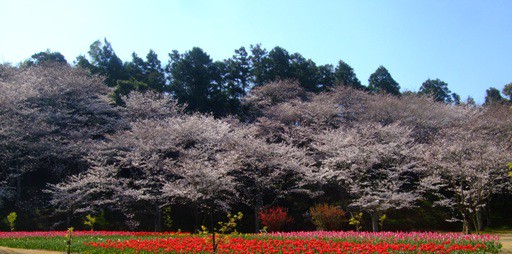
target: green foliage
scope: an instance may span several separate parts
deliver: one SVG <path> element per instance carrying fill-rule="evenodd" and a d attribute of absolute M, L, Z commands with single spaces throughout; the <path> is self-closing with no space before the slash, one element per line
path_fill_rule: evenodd
<path fill-rule="evenodd" d="M 356 214 L 355 215 L 351 213 L 351 218 L 349 220 L 349 224 L 355 226 L 356 231 L 359 232 L 361 230 L 362 226 L 361 227 L 362 222 L 362 218 L 363 214 L 361 211 L 360 213 Z"/>
<path fill-rule="evenodd" d="M 345 219 L 346 213 L 337 206 L 325 204 L 319 204 L 310 208 L 310 212 L 313 222 L 318 230 L 326 230 L 328 231 L 341 230 L 342 224 L 347 220 Z"/>
<path fill-rule="evenodd" d="M 67 62 L 64 56 L 59 52 L 52 52 L 48 49 L 47 51 L 37 53 L 32 55 L 31 58 L 21 64 L 21 67 L 25 67 L 38 66 L 49 64 L 67 64 Z"/>
<path fill-rule="evenodd" d="M 335 81 L 337 85 L 342 85 L 352 87 L 358 89 L 364 89 L 364 87 L 359 80 L 356 75 L 352 67 L 348 65 L 348 64 L 341 60 L 340 60 L 334 72 Z"/>
<path fill-rule="evenodd" d="M 504 99 L 501 94 L 499 90 L 493 87 L 490 87 L 490 88 L 486 90 L 486 95 L 484 105 L 491 105 L 495 103 L 500 103 L 504 101 Z"/>
<path fill-rule="evenodd" d="M 71 252 L 72 236 L 72 234 L 74 229 L 75 228 L 72 227 L 68 228 L 68 233 L 66 235 L 67 252 L 67 254 L 70 254 Z"/>
<path fill-rule="evenodd" d="M 131 91 L 146 92 L 148 89 L 148 85 L 145 83 L 137 81 L 137 80 L 132 79 L 130 80 L 120 80 L 116 82 L 116 85 L 113 91 L 112 96 L 115 101 L 117 105 L 123 105 L 123 101 L 121 97 L 124 96 L 128 95 Z"/>
<path fill-rule="evenodd" d="M 441 79 L 437 79 L 433 80 L 429 79 L 422 84 L 418 93 L 419 94 L 431 96 L 434 100 L 441 102 L 449 103 L 453 102 L 453 100 L 451 92 L 448 88 L 448 84 L 446 82 L 439 80 Z M 456 99 L 458 95 L 454 96 Z M 459 100 L 460 102 L 460 97 Z"/>
<path fill-rule="evenodd" d="M 509 84 L 506 84 L 502 90 L 502 93 L 505 95 L 510 99 L 508 100 L 512 100 L 512 83 L 507 83 Z"/>
<path fill-rule="evenodd" d="M 380 216 L 379 219 L 379 228 L 382 229 L 384 222 L 387 218 L 386 214 L 384 214 Z"/>
<path fill-rule="evenodd" d="M 223 82 L 223 71 L 226 67 L 223 62 L 213 62 L 209 55 L 204 52 L 201 48 L 195 47 L 193 49 L 182 54 L 176 51 L 169 55 L 171 59 L 167 69 L 170 75 L 170 89 L 180 104 L 188 104 L 187 109 L 192 112 L 213 113 L 217 116 L 221 116 L 225 113 L 227 100 L 226 91 Z"/>
<path fill-rule="evenodd" d="M 100 74 L 106 76 L 105 83 L 110 87 L 114 87 L 118 80 L 127 80 L 127 73 L 121 60 L 116 54 L 113 49 L 110 43 L 105 38 L 103 43 L 98 40 L 90 45 L 89 55 L 92 60 L 90 65 L 82 59 L 79 59 L 80 66 L 86 66 L 90 68 L 91 73 L 96 74 Z"/>
<path fill-rule="evenodd" d="M 89 228 L 92 232 L 96 226 L 97 226 L 102 229 L 104 229 L 108 227 L 108 223 L 106 221 L 105 216 L 105 212 L 103 211 L 97 216 L 93 216 L 89 214 L 86 217 L 84 221 L 84 225 Z"/>
<path fill-rule="evenodd" d="M 97 228 L 101 229 L 105 229 L 108 228 L 109 224 L 106 220 L 105 217 L 105 212 L 103 211 L 101 211 L 99 215 L 96 218 L 96 222 Z"/>
<path fill-rule="evenodd" d="M 243 214 L 240 212 L 236 213 L 238 214 L 233 215 L 230 213 L 227 214 L 227 221 L 225 222 L 218 222 L 219 228 L 213 228 L 213 229 L 212 233 L 214 230 L 216 233 L 225 234 L 231 234 L 229 233 L 235 234 L 239 234 L 236 230 L 237 222 L 238 222 L 243 218 Z M 206 226 L 202 225 L 199 234 L 203 235 L 207 235 L 211 233 L 210 232 L 209 230 Z"/>
<path fill-rule="evenodd" d="M 94 225 L 96 224 L 97 220 L 97 218 L 88 214 L 85 219 L 84 221 L 84 225 L 90 228 L 91 231 L 95 230 L 94 229 Z"/>
<path fill-rule="evenodd" d="M 218 222 L 219 226 L 220 226 L 219 233 L 224 234 L 232 233 L 236 234 L 238 233 L 236 230 L 237 222 L 241 220 L 243 216 L 244 215 L 240 212 L 239 211 L 236 215 L 232 215 L 229 213 L 228 212 L 227 218 L 227 222 Z"/>
<path fill-rule="evenodd" d="M 163 223 L 167 228 L 167 229 L 171 229 L 172 225 L 173 225 L 173 221 L 171 215 L 171 207 L 169 206 L 165 207 L 164 207 L 162 211 Z"/>
<path fill-rule="evenodd" d="M 15 212 L 11 212 L 7 217 L 7 222 L 8 220 L 10 230 L 13 231 L 15 230 L 15 224 L 17 217 L 17 213 Z"/>
<path fill-rule="evenodd" d="M 380 66 L 374 73 L 370 75 L 369 80 L 369 84 L 368 88 L 372 91 L 376 93 L 382 93 L 394 95 L 400 95 L 400 87 L 398 83 L 393 79 L 388 71 L 384 66 Z"/>

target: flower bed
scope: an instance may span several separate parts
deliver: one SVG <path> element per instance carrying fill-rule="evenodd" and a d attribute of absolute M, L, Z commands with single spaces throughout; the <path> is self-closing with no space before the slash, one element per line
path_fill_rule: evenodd
<path fill-rule="evenodd" d="M 177 233 L 169 232 L 142 232 L 120 231 L 73 231 L 73 237 L 86 236 L 167 236 L 179 234 Z M 68 231 L 16 231 L 14 232 L 0 232 L 0 238 L 13 238 L 36 237 L 47 237 L 45 238 L 54 237 L 65 237 L 68 233 Z M 180 234 L 187 234 L 185 233 L 179 233 Z"/>
<path fill-rule="evenodd" d="M 495 236 L 429 233 L 414 232 L 410 233 L 399 233 L 385 232 L 381 233 L 331 232 L 323 232 L 298 232 L 224 237 L 218 247 L 218 253 L 346 253 L 497 253 L 500 249 L 499 239 Z M 132 250 L 137 253 L 212 253 L 211 237 L 190 236 L 161 239 L 150 239 L 144 240 L 136 239 L 121 241 L 90 242 L 85 244 L 99 249 L 123 252 Z"/>

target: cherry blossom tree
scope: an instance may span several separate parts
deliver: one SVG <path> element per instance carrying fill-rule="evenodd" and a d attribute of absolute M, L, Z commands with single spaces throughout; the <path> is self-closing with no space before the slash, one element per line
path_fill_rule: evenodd
<path fill-rule="evenodd" d="M 87 167 L 87 162 L 83 159 L 88 153 L 93 144 L 104 137 L 107 133 L 111 133 L 125 126 L 120 117 L 118 108 L 112 106 L 108 97 L 110 91 L 103 83 L 103 78 L 89 75 L 86 71 L 65 65 L 47 65 L 47 66 L 24 68 L 4 67 L 0 76 L 0 88 L 3 92 L 0 96 L 0 157 L 1 177 L 5 180 L 6 188 L 15 189 L 15 204 L 20 208 L 29 210 L 38 199 L 33 196 L 23 195 L 28 191 L 22 191 L 22 187 L 28 188 L 40 194 L 40 188 L 48 182 L 55 182 L 71 174 L 79 172 Z M 31 186 L 24 185 L 24 181 L 29 177 L 28 172 L 32 175 L 37 173 L 43 177 L 32 182 Z"/>
<path fill-rule="evenodd" d="M 255 137 L 258 131 L 255 127 L 247 127 L 242 131 L 238 131 L 237 144 L 237 156 L 236 160 L 237 168 L 233 174 L 236 180 L 239 194 L 242 201 L 253 209 L 255 216 L 254 226 L 255 232 L 259 232 L 259 213 L 266 206 L 273 206 L 280 199 L 287 197 L 294 194 L 300 194 L 309 197 L 316 195 L 309 187 L 317 183 L 318 181 L 312 167 L 313 162 L 303 149 L 299 149 L 289 145 L 268 143 L 261 139 Z"/>
<path fill-rule="evenodd" d="M 429 146 L 429 150 L 426 154 L 427 163 L 431 166 L 431 175 L 423 179 L 423 185 L 427 190 L 431 190 L 438 198 L 435 204 L 450 208 L 458 213 L 458 216 L 449 220 L 462 220 L 464 233 L 470 233 L 470 222 L 477 232 L 483 228 L 479 215 L 489 202 L 488 202 L 494 194 L 500 193 L 510 187 L 507 163 L 512 157 L 508 142 L 499 141 L 468 128 L 457 128 L 439 138 Z"/>
<path fill-rule="evenodd" d="M 57 184 L 51 184 L 43 191 L 51 195 L 50 204 L 54 208 L 53 215 L 66 214 L 66 227 L 71 227 L 70 223 L 74 216 L 97 212 L 107 207 L 119 208 L 122 204 L 123 200 L 119 194 L 124 193 L 125 189 L 122 182 L 119 178 L 119 169 L 113 166 L 108 166 L 94 165 L 87 170 L 87 172 L 70 176 L 62 182 Z"/>
<path fill-rule="evenodd" d="M 235 166 L 233 159 L 234 144 L 233 135 L 234 129 L 228 122 L 217 120 L 209 116 L 199 115 L 178 115 L 161 119 L 147 119 L 137 120 L 131 124 L 131 129 L 111 136 L 100 150 L 107 163 L 114 163 L 118 169 L 123 170 L 124 174 L 120 177 L 125 183 L 123 192 L 118 194 L 133 208 L 135 204 L 144 204 L 145 210 L 155 216 L 155 230 L 161 230 L 161 212 L 163 207 L 175 203 L 188 204 L 198 209 L 226 210 L 230 205 L 236 196 L 233 180 L 229 173 Z"/>
<path fill-rule="evenodd" d="M 415 143 L 411 136 L 411 129 L 397 124 L 393 124 L 384 126 L 379 124 L 368 123 L 366 124 L 357 124 L 352 127 L 330 130 L 318 135 L 315 145 L 322 157 L 321 161 L 322 165 L 320 170 L 321 176 L 326 181 L 333 181 L 342 187 L 346 188 L 348 192 L 353 198 L 352 203 L 348 206 L 367 212 L 372 217 L 372 227 L 374 231 L 378 231 L 378 223 L 380 215 L 390 209 L 412 208 L 421 195 L 414 187 L 414 179 L 416 166 L 412 158 L 415 148 Z"/>

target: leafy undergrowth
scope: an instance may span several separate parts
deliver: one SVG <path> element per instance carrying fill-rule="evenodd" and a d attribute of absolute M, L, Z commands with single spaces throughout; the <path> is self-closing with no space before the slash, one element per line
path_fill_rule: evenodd
<path fill-rule="evenodd" d="M 334 232 L 301 232 L 266 234 L 230 235 L 218 236 L 218 253 L 361 253 L 498 253 L 502 247 L 498 236 L 488 235 L 470 235 L 438 233 L 422 233 L 418 232 L 400 233 L 384 232 L 380 233 Z M 198 235 L 167 233 L 163 234 L 119 232 L 118 236 L 113 232 L 103 235 L 99 232 L 95 232 L 95 236 L 78 233 L 73 242 L 72 251 L 76 252 L 93 254 L 108 253 L 212 253 L 211 237 Z M 32 238 L 29 233 L 18 237 L 0 233 L 0 246 L 20 248 L 64 251 L 66 246 L 64 237 L 59 234 L 50 234 L 43 236 L 35 234 Z"/>

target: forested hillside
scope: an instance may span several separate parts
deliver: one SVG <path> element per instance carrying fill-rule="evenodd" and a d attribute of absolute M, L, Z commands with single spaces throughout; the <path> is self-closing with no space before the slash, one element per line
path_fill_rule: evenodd
<path fill-rule="evenodd" d="M 18 66 L 0 65 L 0 218 L 14 211 L 18 214 L 17 230 L 83 228 L 86 214 L 102 218 L 99 228 L 109 229 L 197 231 L 201 225 L 209 225 L 210 218 L 224 218 L 226 213 L 244 212 L 243 231 L 256 232 L 261 228 L 259 216 L 264 209 L 278 206 L 287 208 L 295 222 L 284 229 L 305 230 L 314 229 L 310 208 L 317 204 L 335 205 L 353 216 L 362 212 L 363 227 L 368 230 L 481 230 L 487 227 L 511 227 L 511 179 L 508 164 L 511 160 L 512 117 L 510 101 L 494 88 L 488 89 L 485 105 L 476 105 L 471 98 L 463 101 L 440 79 L 426 79 L 418 92 L 403 91 L 383 65 L 368 78 L 368 86 L 363 86 L 348 63 L 339 60 L 338 66 L 316 64 L 297 53 L 291 54 L 279 46 L 269 51 L 258 45 L 236 49 L 233 58 L 215 62 L 199 47 L 183 53 L 173 51 L 164 65 L 151 50 L 144 59 L 134 53 L 131 61 L 125 62 L 118 58 L 107 40 L 92 43 L 88 56 L 79 56 L 72 65 L 58 52 L 39 52 Z M 512 83 L 503 88 L 503 95 L 512 96 Z M 342 229 L 354 229 L 348 222 L 348 215 Z"/>

